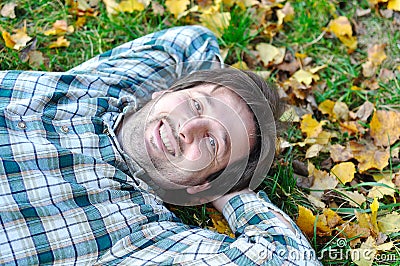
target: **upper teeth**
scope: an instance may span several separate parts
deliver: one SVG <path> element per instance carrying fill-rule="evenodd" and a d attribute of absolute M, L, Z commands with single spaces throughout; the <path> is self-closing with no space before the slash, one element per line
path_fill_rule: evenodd
<path fill-rule="evenodd" d="M 167 135 L 167 130 L 164 125 L 161 125 L 159 130 L 160 132 L 161 139 L 168 151 L 169 152 L 174 155 L 175 151 Z"/>

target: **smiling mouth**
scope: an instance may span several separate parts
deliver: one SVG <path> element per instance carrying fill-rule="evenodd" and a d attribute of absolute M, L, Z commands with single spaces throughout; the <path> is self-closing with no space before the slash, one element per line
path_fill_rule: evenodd
<path fill-rule="evenodd" d="M 156 128 L 156 141 L 158 148 L 166 152 L 167 152 L 173 156 L 175 156 L 177 152 L 176 151 L 175 146 L 173 142 L 175 140 L 173 137 L 173 133 L 171 129 L 164 121 L 160 121 L 158 128 Z"/>

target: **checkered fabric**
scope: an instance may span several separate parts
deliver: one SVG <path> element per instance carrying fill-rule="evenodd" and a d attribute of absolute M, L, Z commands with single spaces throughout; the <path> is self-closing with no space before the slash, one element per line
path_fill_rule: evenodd
<path fill-rule="evenodd" d="M 96 57 L 69 71 L 60 73 L 17 71 L 0 71 L 0 265 L 41 265 L 45 264 L 74 265 L 169 265 L 173 264 L 194 265 L 251 265 L 256 264 L 285 265 L 312 265 L 318 262 L 292 256 L 290 252 L 302 255 L 313 250 L 299 230 L 294 233 L 281 223 L 270 210 L 276 208 L 262 195 L 242 195 L 234 197 L 224 209 L 224 214 L 236 235 L 235 239 L 207 230 L 183 224 L 177 217 L 166 208 L 148 185 L 141 178 L 144 171 L 121 150 L 114 131 L 126 110 L 137 110 L 147 102 L 154 91 L 167 89 L 174 80 L 187 72 L 207 67 L 207 63 L 201 64 L 201 60 L 217 62 L 220 58 L 216 38 L 206 29 L 198 25 L 173 28 L 151 34 L 127 43 Z"/>

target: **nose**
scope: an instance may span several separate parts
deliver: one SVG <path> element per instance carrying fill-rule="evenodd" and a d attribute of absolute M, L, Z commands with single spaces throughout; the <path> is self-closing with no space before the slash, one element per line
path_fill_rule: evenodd
<path fill-rule="evenodd" d="M 180 141 L 186 144 L 190 144 L 194 142 L 198 142 L 203 138 L 204 138 L 209 130 L 209 124 L 205 118 L 195 117 L 183 123 L 179 130 L 179 137 Z"/>

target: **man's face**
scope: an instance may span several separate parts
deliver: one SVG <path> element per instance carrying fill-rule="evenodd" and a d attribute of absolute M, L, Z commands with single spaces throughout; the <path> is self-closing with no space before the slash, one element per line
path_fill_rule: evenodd
<path fill-rule="evenodd" d="M 253 116 L 245 102 L 228 88 L 208 84 L 180 91 L 169 91 L 154 94 L 152 100 L 136 113 L 125 118 L 119 138 L 122 142 L 123 149 L 145 169 L 154 182 L 164 189 L 180 189 L 184 188 L 191 194 L 210 188 L 205 179 L 210 175 L 224 168 L 230 163 L 238 160 L 248 155 L 255 142 L 255 138 L 250 137 L 255 131 Z"/>

